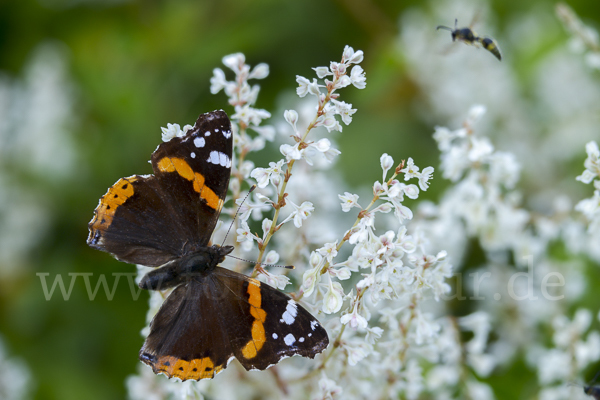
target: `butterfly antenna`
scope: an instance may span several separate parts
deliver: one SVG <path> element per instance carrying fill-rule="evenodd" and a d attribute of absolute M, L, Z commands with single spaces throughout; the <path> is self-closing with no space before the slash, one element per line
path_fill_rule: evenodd
<path fill-rule="evenodd" d="M 251 264 L 258 264 L 262 266 L 275 267 L 283 268 L 288 269 L 294 269 L 296 268 L 292 265 L 286 265 L 286 266 L 271 264 L 267 264 L 249 260 L 240 258 L 235 256 L 229 255 L 227 256 L 241 261 L 247 262 Z"/>
<path fill-rule="evenodd" d="M 256 189 L 256 185 L 253 185 L 249 190 L 240 205 L 237 209 L 229 228 L 225 236 L 221 245 L 221 247 L 223 246 L 230 231 L 239 213 L 240 209 L 243 204 L 247 199 L 249 197 L 250 193 Z"/>

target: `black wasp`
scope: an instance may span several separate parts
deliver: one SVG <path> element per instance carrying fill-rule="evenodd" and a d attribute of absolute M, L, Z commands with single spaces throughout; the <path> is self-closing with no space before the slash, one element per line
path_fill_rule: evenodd
<path fill-rule="evenodd" d="M 502 57 L 499 47 L 495 40 L 489 37 L 481 37 L 469 27 L 457 28 L 457 19 L 455 19 L 455 28 L 453 29 L 447 26 L 442 26 L 444 25 L 437 26 L 436 30 L 443 29 L 450 31 L 452 36 L 452 41 L 461 41 L 467 44 L 477 46 L 481 45 L 485 49 L 492 53 L 497 58 L 501 61 Z"/>

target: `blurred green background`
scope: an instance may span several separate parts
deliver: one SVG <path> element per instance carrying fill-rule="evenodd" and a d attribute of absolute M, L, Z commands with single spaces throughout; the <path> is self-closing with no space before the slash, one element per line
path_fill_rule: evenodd
<path fill-rule="evenodd" d="M 438 154 L 431 136 L 434 125 L 449 122 L 429 117 L 423 108 L 423 90 L 406 72 L 406 64 L 398 38 L 403 13 L 412 8 L 429 14 L 442 2 L 380 0 L 294 1 L 264 0 L 234 1 L 0 0 L 0 241 L 0 332 L 8 358 L 20 359 L 30 371 L 32 399 L 125 399 L 124 379 L 135 372 L 147 307 L 147 294 L 133 301 L 128 286 L 120 283 L 111 302 L 102 291 L 90 302 L 82 277 L 77 278 L 68 302 L 57 296 L 46 302 L 37 273 L 48 273 L 49 285 L 61 273 L 69 286 L 68 273 L 93 273 L 92 287 L 100 273 L 106 274 L 112 286 L 112 274 L 136 270 L 86 246 L 87 226 L 100 197 L 119 177 L 152 172 L 147 160 L 160 141 L 160 127 L 169 123 L 192 124 L 200 113 L 220 108 L 233 112 L 223 94 L 210 95 L 209 80 L 224 55 L 243 51 L 249 64 L 269 63 L 271 74 L 262 82 L 257 107 L 277 112 L 295 105 L 287 103 L 296 86 L 295 75 L 315 76 L 311 68 L 339 60 L 345 44 L 365 51 L 366 90 L 345 90 L 342 98 L 358 109 L 353 123 L 337 136 L 341 154 L 337 166 L 351 190 L 380 178 L 379 156 L 396 148 L 395 159 L 412 156 L 419 166 L 438 165 Z M 532 54 L 511 57 L 510 49 L 528 37 L 511 34 L 509 21 L 537 10 L 553 13 L 554 1 L 495 0 L 488 4 L 487 21 L 494 21 L 486 31 L 486 21 L 479 21 L 478 31 L 493 34 L 505 52 L 505 62 L 514 67 L 525 82 L 533 78 L 527 70 L 555 46 L 563 46 L 568 37 L 556 19 L 548 21 L 548 33 Z M 600 25 L 600 3 L 596 0 L 576 0 L 568 2 L 587 24 Z M 473 15 L 470 11 L 462 15 L 450 15 L 424 28 L 433 30 L 437 24 L 452 25 L 455 17 L 466 25 Z M 451 41 L 447 31 L 430 44 L 436 53 Z M 276 150 L 268 147 L 253 160 L 264 167 Z M 434 200 L 446 184 L 439 178 L 425 196 Z M 489 57 L 490 68 L 496 68 L 497 61 L 482 50 L 471 49 L 476 57 Z M 584 148 L 580 160 L 573 164 L 572 175 L 581 173 Z M 447 62 L 442 53 L 438 63 Z"/>

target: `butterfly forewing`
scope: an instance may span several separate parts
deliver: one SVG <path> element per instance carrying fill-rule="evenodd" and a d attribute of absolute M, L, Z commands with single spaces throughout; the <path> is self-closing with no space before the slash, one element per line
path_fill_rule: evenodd
<path fill-rule="evenodd" d="M 184 137 L 175 137 L 159 146 L 152 156 L 154 175 L 123 178 L 113 185 L 101 199 L 89 227 L 88 244 L 93 247 L 111 253 L 122 261 L 150 266 L 159 266 L 192 250 L 206 245 L 209 241 L 226 196 L 231 167 L 232 135 L 229 119 L 222 110 L 200 115 L 193 129 L 188 130 Z"/>

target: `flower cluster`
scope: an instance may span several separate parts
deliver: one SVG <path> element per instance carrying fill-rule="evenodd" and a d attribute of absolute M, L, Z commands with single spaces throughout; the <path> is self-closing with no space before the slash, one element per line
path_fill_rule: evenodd
<path fill-rule="evenodd" d="M 566 28 L 572 35 L 571 47 L 576 51 L 580 53 L 585 53 L 585 59 L 587 64 L 591 67 L 596 69 L 600 69 L 600 42 L 598 32 L 592 28 L 585 25 L 573 10 L 567 5 L 559 2 L 556 6 L 556 14 Z"/>
<path fill-rule="evenodd" d="M 530 218 L 526 211 L 518 207 L 517 199 L 511 192 L 519 178 L 520 166 L 513 154 L 496 150 L 488 138 L 479 136 L 474 128 L 475 124 L 482 118 L 486 110 L 484 106 L 478 105 L 471 108 L 461 128 L 454 130 L 443 127 L 437 127 L 433 136 L 438 145 L 440 152 L 442 176 L 456 183 L 446 193 L 439 205 L 425 204 L 420 211 L 424 216 L 430 217 L 435 216 L 437 223 L 428 227 L 432 238 L 439 237 L 443 242 L 444 237 L 463 238 L 467 236 L 479 237 L 484 248 L 492 250 L 510 247 L 516 248 L 523 244 L 519 237 Z M 450 234 L 453 229 L 465 230 L 465 234 Z M 461 253 L 455 253 L 458 261 L 461 257 Z M 457 244 L 453 249 L 464 247 Z"/>
<path fill-rule="evenodd" d="M 537 366 L 539 383 L 543 388 L 539 396 L 540 400 L 588 398 L 584 395 L 582 388 L 567 383 L 577 381 L 586 367 L 600 359 L 600 333 L 593 331 L 587 333 L 592 322 L 593 316 L 589 310 L 579 309 L 575 314 L 572 321 L 563 315 L 556 316 L 552 321 L 553 334 L 552 341 L 555 347 L 547 349 L 536 347 L 529 352 L 529 361 Z"/>
<path fill-rule="evenodd" d="M 575 178 L 586 184 L 593 183 L 595 190 L 592 198 L 581 200 L 574 208 L 583 214 L 589 222 L 589 233 L 593 235 L 600 235 L 600 151 L 596 142 L 592 141 L 586 144 L 586 151 L 588 156 L 584 163 L 585 169 L 583 173 Z"/>
<path fill-rule="evenodd" d="M 440 152 L 440 175 L 451 183 L 438 202 L 415 202 L 430 187 L 434 167 L 419 168 L 411 156 L 397 163 L 389 153 L 380 156 L 381 179 L 372 184 L 368 195 L 347 191 L 332 172 L 321 167 L 335 161 L 339 154 L 332 136 L 317 138 L 312 134 L 316 128 L 328 136 L 351 122 L 356 110 L 340 99 L 339 89 L 348 87 L 365 88 L 362 52 L 345 47 L 341 61 L 315 68 L 316 78 L 297 77 L 297 96 L 316 102 L 309 117 L 298 108 L 281 111 L 293 141 L 279 145 L 281 158 L 257 167 L 244 157 L 264 144 L 266 129 L 260 125 L 270 113 L 253 108 L 260 90 L 247 79 L 266 77 L 269 68 L 262 64 L 252 69 L 241 54 L 226 56 L 223 61 L 237 76 L 228 82 L 223 71 L 217 68 L 211 81 L 213 93 L 224 89 L 234 110 L 236 160 L 231 185 L 233 201 L 240 207 L 235 229 L 239 250 L 258 251 L 257 260 L 264 265 L 283 261 L 298 268 L 278 275 L 256 265 L 253 275 L 275 287 L 293 291 L 293 297 L 318 318 L 328 331 L 331 346 L 313 360 L 284 360 L 266 373 L 221 374 L 217 381 L 174 383 L 145 371 L 128 381 L 129 387 L 151 387 L 159 399 L 177 396 L 184 398 L 249 396 L 278 399 L 283 391 L 291 399 L 377 398 L 436 399 L 460 398 L 495 399 L 487 379 L 497 369 L 511 364 L 524 354 L 539 383 L 539 396 L 542 400 L 575 398 L 577 392 L 565 382 L 578 379 L 585 368 L 600 358 L 600 334 L 591 328 L 591 312 L 579 309 L 572 318 L 566 313 L 586 290 L 582 263 L 556 259 L 550 250 L 562 241 L 566 251 L 600 258 L 594 239 L 600 228 L 600 183 L 599 151 L 596 142 L 588 143 L 584 172 L 576 179 L 595 186 L 594 198 L 583 200 L 574 208 L 587 218 L 588 224 L 582 223 L 564 196 L 557 196 L 548 213 L 526 209 L 518 184 L 527 162 L 517 153 L 501 152 L 479 128 L 487 107 L 473 105 L 459 129 L 436 127 L 433 135 Z M 456 316 L 448 300 L 464 301 L 463 289 L 470 292 L 469 314 Z M 467 265 L 465 255 L 476 245 L 484 255 L 477 265 Z M 162 130 L 166 137 L 179 135 L 187 129 L 174 124 Z M 540 347 L 541 336 L 552 331 L 551 346 Z M 256 183 L 257 187 L 244 201 L 242 188 Z M 161 297 L 154 298 L 149 315 L 160 305 Z M 472 282 L 462 281 L 466 267 Z M 246 133 L 247 128 L 259 133 L 253 138 Z M 456 289 L 450 297 L 452 282 L 456 282 Z"/>

